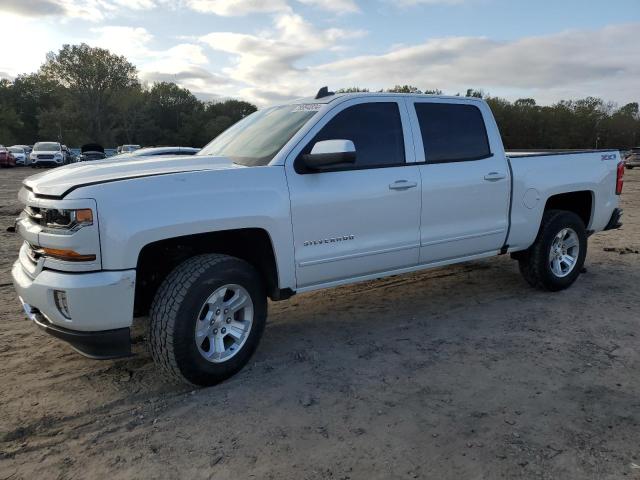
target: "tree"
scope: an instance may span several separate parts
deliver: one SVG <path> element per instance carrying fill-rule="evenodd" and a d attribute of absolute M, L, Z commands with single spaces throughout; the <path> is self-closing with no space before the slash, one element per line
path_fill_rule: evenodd
<path fill-rule="evenodd" d="M 394 93 L 412 93 L 410 94 L 418 93 L 418 94 L 422 93 L 417 87 L 409 85 L 397 85 L 392 88 L 388 89 L 387 92 Z"/>
<path fill-rule="evenodd" d="M 46 62 L 41 68 L 41 73 L 64 87 L 67 94 L 66 102 L 75 104 L 78 114 L 83 116 L 82 123 L 87 126 L 84 130 L 93 140 L 104 143 L 110 139 L 114 121 L 114 102 L 120 94 L 139 85 L 135 66 L 127 61 L 125 57 L 112 54 L 106 49 L 91 47 L 86 44 L 79 45 L 66 45 L 57 53 L 48 53 Z"/>

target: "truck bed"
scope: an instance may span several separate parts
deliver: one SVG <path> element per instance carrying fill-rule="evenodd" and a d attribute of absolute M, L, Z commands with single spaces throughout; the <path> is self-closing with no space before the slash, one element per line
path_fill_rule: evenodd
<path fill-rule="evenodd" d="M 511 158 L 531 157 L 546 156 L 579 154 L 594 153 L 611 152 L 616 152 L 619 150 L 609 149 L 586 149 L 580 150 L 560 149 L 556 150 L 552 149 L 541 149 L 537 150 L 513 150 L 505 152 L 507 156 Z"/>
<path fill-rule="evenodd" d="M 586 224 L 587 230 L 594 231 L 604 230 L 618 201 L 615 192 L 617 164 L 621 161 L 619 150 L 564 150 L 560 151 L 538 150 L 536 151 L 517 151 L 506 152 L 512 174 L 512 188 L 510 226 L 507 244 L 510 251 L 516 251 L 528 247 L 535 239 L 547 200 L 556 195 L 584 192 L 584 201 L 590 200 L 593 207 L 591 217 Z"/>

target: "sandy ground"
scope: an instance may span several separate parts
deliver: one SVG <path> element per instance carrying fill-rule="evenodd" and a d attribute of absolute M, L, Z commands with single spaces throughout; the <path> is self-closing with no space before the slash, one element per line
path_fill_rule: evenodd
<path fill-rule="evenodd" d="M 136 358 L 101 362 L 86 359 L 25 321 L 9 279 L 10 266 L 16 257 L 19 239 L 5 231 L 19 211 L 16 194 L 20 181 L 31 169 L 0 170 L 0 479 L 60 478 L 329 479 L 383 479 L 406 478 L 457 479 L 537 478 L 544 479 L 640 479 L 640 220 L 640 170 L 627 171 L 623 204 L 625 212 L 623 229 L 591 237 L 586 272 L 569 291 L 552 294 L 531 290 L 520 277 L 516 263 L 505 257 L 299 296 L 270 306 L 270 319 L 260 348 L 246 369 L 222 385 L 196 391 L 161 380 L 146 350 L 143 329 L 135 337 Z"/>

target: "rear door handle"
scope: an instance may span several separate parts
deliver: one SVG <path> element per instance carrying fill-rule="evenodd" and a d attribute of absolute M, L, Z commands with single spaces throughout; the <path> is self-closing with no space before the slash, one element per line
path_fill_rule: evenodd
<path fill-rule="evenodd" d="M 497 172 L 491 172 L 484 176 L 484 180 L 487 181 L 494 182 L 505 178 L 506 176 L 507 175 Z"/>
<path fill-rule="evenodd" d="M 408 189 L 417 187 L 417 182 L 410 182 L 406 180 L 398 180 L 388 186 L 390 190 L 406 190 Z"/>

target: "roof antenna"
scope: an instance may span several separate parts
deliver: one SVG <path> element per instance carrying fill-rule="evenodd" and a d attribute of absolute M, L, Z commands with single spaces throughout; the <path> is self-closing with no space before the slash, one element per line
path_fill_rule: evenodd
<path fill-rule="evenodd" d="M 324 97 L 330 96 L 335 94 L 336 93 L 332 92 L 329 91 L 327 86 L 323 86 L 325 87 L 320 88 L 315 97 L 315 99 L 320 99 Z"/>

